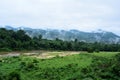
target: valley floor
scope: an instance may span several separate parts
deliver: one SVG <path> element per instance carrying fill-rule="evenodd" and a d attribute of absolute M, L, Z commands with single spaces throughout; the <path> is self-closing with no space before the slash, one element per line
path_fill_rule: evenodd
<path fill-rule="evenodd" d="M 21 55 L 35 57 L 41 59 L 47 59 L 57 57 L 61 57 L 73 55 L 82 53 L 86 53 L 88 52 L 80 51 L 25 51 L 21 52 L 18 51 L 14 52 L 0 52 L 0 57 L 10 57 L 21 56 Z M 101 52 L 99 53 L 87 53 L 89 54 L 93 54 L 101 56 L 101 55 L 106 56 L 106 55 L 109 56 L 113 55 L 119 52 Z"/>
<path fill-rule="evenodd" d="M 2 52 L 0 59 L 0 80 L 104 80 L 119 80 L 120 78 L 118 73 L 119 73 L 120 68 L 118 67 L 119 65 L 116 59 L 116 55 L 118 55 L 118 52 L 107 52 L 93 53 L 70 51 L 32 51 L 26 52 L 26 51 L 24 52 L 12 52 L 4 54 Z M 107 76 L 109 77 L 104 77 Z"/>

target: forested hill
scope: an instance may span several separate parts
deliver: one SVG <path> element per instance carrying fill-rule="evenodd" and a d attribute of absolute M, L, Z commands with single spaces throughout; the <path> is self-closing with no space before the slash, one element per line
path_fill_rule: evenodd
<path fill-rule="evenodd" d="M 13 30 L 16 31 L 21 29 L 25 31 L 28 35 L 32 37 L 42 35 L 44 39 L 55 40 L 57 38 L 58 38 L 65 41 L 74 41 L 76 38 L 78 41 L 91 42 L 96 42 L 111 43 L 120 43 L 120 36 L 117 35 L 111 32 L 104 31 L 100 30 L 96 32 L 84 32 L 76 30 L 67 30 L 69 31 L 65 30 L 61 30 L 47 29 L 42 30 L 44 29 L 35 29 L 24 27 L 20 27 L 16 28 L 9 26 L 5 26 L 5 28 L 9 30 Z"/>
<path fill-rule="evenodd" d="M 43 39 L 41 35 L 40 35 L 37 37 L 29 37 L 26 33 L 25 31 L 21 30 L 14 31 L 12 30 L 7 30 L 4 28 L 0 28 L 0 51 L 4 51 L 19 50 L 42 50 L 40 49 L 45 50 L 65 50 L 69 51 L 67 50 L 72 51 L 91 51 L 89 52 L 94 51 L 120 51 L 120 44 L 109 44 L 97 42 L 91 43 L 89 43 L 81 41 L 81 42 L 76 39 L 73 41 L 64 41 L 57 38 L 55 40 L 51 40 Z"/>

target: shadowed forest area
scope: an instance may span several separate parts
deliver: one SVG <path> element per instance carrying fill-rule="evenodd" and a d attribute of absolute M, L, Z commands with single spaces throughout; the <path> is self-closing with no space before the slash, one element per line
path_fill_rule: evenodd
<path fill-rule="evenodd" d="M 109 44 L 97 42 L 92 43 L 82 42 L 83 41 L 79 42 L 76 38 L 74 41 L 64 41 L 57 38 L 54 40 L 52 40 L 42 39 L 42 36 L 40 35 L 37 37 L 30 37 L 24 32 L 26 31 L 21 30 L 15 31 L 11 30 L 7 30 L 3 28 L 0 28 L 0 51 L 14 51 L 19 50 L 17 51 L 22 50 L 56 50 L 71 51 L 85 51 L 92 52 L 96 51 L 94 52 L 105 51 L 120 51 L 120 44 L 114 43 Z"/>

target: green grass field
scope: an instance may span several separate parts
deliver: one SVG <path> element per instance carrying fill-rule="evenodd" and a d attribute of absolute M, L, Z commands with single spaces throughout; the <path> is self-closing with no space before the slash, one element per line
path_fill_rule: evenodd
<path fill-rule="evenodd" d="M 57 56 L 49 59 L 39 59 L 34 57 L 28 56 L 22 56 L 24 55 L 17 57 L 8 57 L 0 58 L 0 80 L 81 80 L 82 78 L 78 76 L 81 75 L 82 75 L 81 70 L 85 68 L 86 68 L 91 65 L 95 57 L 109 59 L 114 57 L 117 53 L 118 52 L 109 52 L 91 53 L 87 53 L 83 52 L 79 54 L 77 54 L 61 57 Z M 90 79 L 86 79 L 84 80 L 89 80 Z M 55 53 L 54 55 L 56 55 Z M 77 79 L 74 79 L 75 78 Z"/>

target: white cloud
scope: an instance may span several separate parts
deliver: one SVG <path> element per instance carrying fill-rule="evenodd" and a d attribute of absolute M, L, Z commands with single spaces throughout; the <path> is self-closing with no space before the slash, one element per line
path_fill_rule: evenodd
<path fill-rule="evenodd" d="M 68 29 L 72 29 L 72 28 L 81 30 L 86 31 L 90 31 L 101 28 L 106 30 L 115 32 L 119 35 L 119 31 L 118 31 L 120 24 L 119 25 L 120 20 L 119 13 L 120 15 L 119 6 L 120 8 L 119 3 L 120 1 L 116 0 L 94 0 L 0 0 L 0 25 L 5 25 L 24 26 L 31 26 L 35 28 L 43 28 L 43 25 L 45 28 L 49 28 Z"/>

